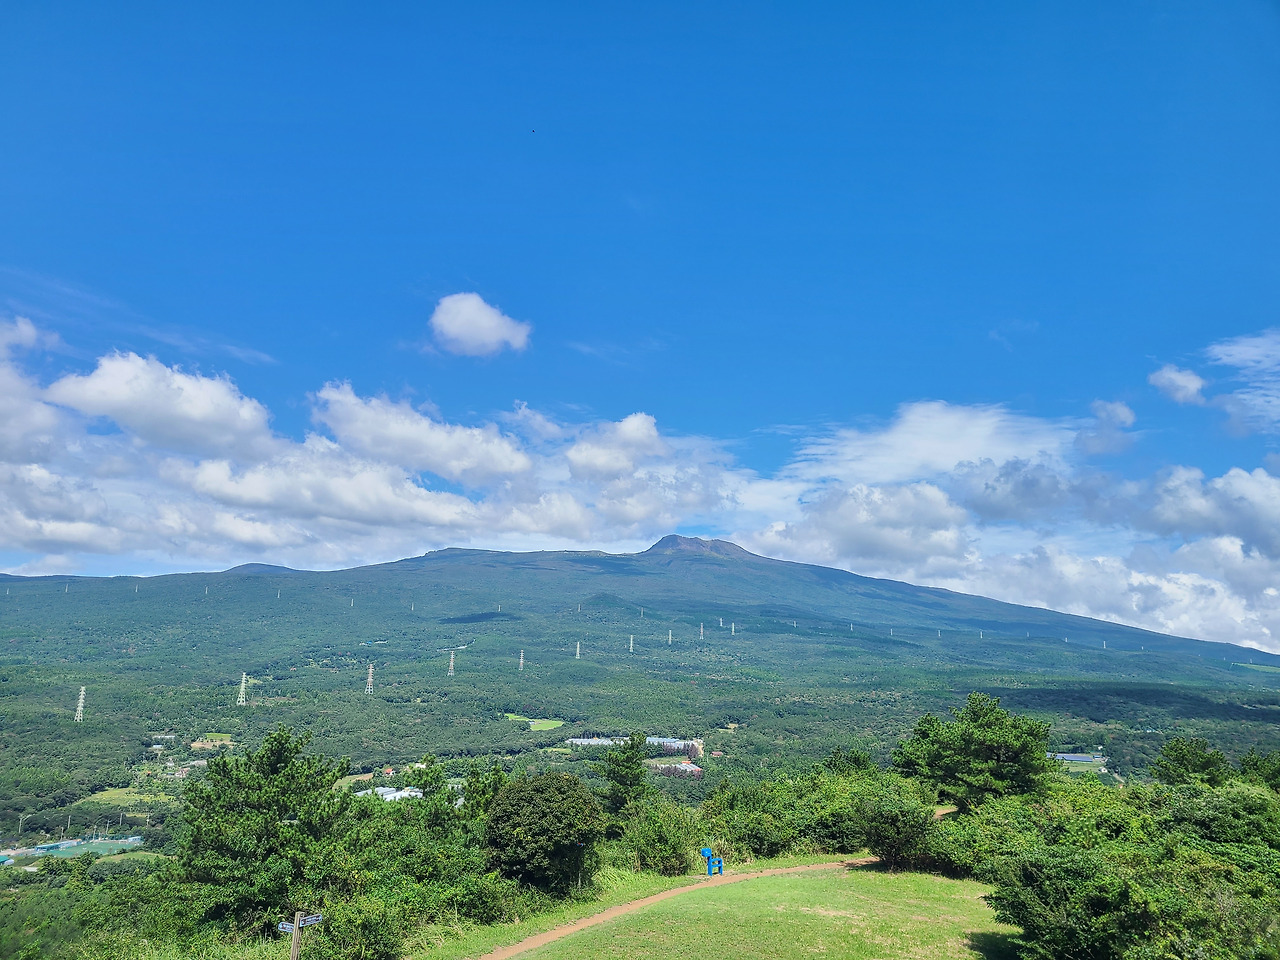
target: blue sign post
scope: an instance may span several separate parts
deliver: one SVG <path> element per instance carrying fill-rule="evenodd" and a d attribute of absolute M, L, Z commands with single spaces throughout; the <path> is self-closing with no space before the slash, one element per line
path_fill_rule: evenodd
<path fill-rule="evenodd" d="M 710 848 L 702 848 L 700 852 L 703 857 L 707 860 L 707 875 L 711 876 L 717 873 L 723 876 L 724 870 L 723 858 L 714 856 L 714 851 Z"/>

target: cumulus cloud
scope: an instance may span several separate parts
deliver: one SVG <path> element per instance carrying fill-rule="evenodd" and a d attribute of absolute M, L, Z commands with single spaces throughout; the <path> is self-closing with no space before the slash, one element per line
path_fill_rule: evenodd
<path fill-rule="evenodd" d="M 107 417 L 148 444 L 173 450 L 197 453 L 234 453 L 240 456 L 257 457 L 270 453 L 272 442 L 266 408 L 257 401 L 244 396 L 227 376 L 209 378 L 167 366 L 153 357 L 144 358 L 132 353 L 115 353 L 100 359 L 95 370 L 87 375 L 69 374 L 50 385 L 44 395 L 53 402 L 93 417 Z"/>
<path fill-rule="evenodd" d="M 1206 384 L 1205 380 L 1192 371 L 1183 369 L 1171 364 L 1167 364 L 1148 376 L 1148 383 L 1157 388 L 1163 395 L 1177 403 L 1202 405 L 1206 402 L 1202 392 Z"/>
<path fill-rule="evenodd" d="M 478 480 L 528 471 L 532 465 L 530 458 L 512 438 L 502 435 L 494 425 L 467 427 L 440 422 L 422 414 L 405 403 L 393 403 L 384 398 L 359 398 L 348 383 L 330 384 L 318 391 L 315 419 L 329 428 L 345 448 L 366 457 L 416 470 L 427 471 L 451 480 Z"/>
<path fill-rule="evenodd" d="M 531 324 L 514 320 L 486 302 L 477 293 L 459 293 L 443 297 L 438 303 L 429 321 L 434 340 L 441 349 L 451 353 L 468 356 L 490 356 L 509 348 L 516 351 L 523 351 L 528 344 L 532 328 Z"/>
<path fill-rule="evenodd" d="M 861 484 L 832 489 L 804 508 L 804 516 L 799 521 L 775 523 L 749 538 L 752 546 L 772 555 L 821 562 L 875 575 L 898 574 L 910 569 L 914 577 L 956 574 L 970 545 L 965 531 L 968 515 L 939 488 L 927 483 L 875 487 Z"/>
<path fill-rule="evenodd" d="M 42 337 L 33 324 L 25 318 L 17 318 L 11 322 L 0 322 L 0 462 L 15 463 L 47 460 L 57 452 L 61 421 L 58 410 L 43 401 L 39 387 L 24 374 L 13 358 L 14 353 L 40 345 Z"/>
<path fill-rule="evenodd" d="M 567 450 L 566 455 L 574 476 L 598 479 L 616 479 L 635 470 L 638 462 L 649 457 L 662 455 L 666 448 L 658 432 L 655 418 L 645 413 L 635 413 L 616 423 L 603 424 L 590 431 Z"/>

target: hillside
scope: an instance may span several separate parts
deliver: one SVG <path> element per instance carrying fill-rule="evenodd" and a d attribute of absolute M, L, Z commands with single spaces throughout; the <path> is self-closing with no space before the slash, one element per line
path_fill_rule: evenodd
<path fill-rule="evenodd" d="M 922 711 L 948 709 L 973 688 L 995 693 L 1010 707 L 1054 718 L 1054 743 L 1065 749 L 1103 746 L 1121 772 L 1141 767 L 1173 731 L 1204 733 L 1238 748 L 1275 745 L 1280 699 L 1280 658 L 1219 644 L 1169 637 L 1098 621 L 753 555 L 730 543 L 669 536 L 635 556 L 582 552 L 505 553 L 450 549 L 392 563 L 331 572 L 309 572 L 256 564 L 220 572 L 142 578 L 6 577 L 0 603 L 1 794 L 8 809 L 55 786 L 73 797 L 102 780 L 98 773 L 141 761 L 153 744 L 179 767 L 194 755 L 185 745 L 213 731 L 249 742 L 281 722 L 311 731 L 317 747 L 366 769 L 432 752 L 444 758 L 505 757 L 508 764 L 579 764 L 580 757 L 555 752 L 567 736 L 640 730 L 706 740 L 705 782 L 672 786 L 695 791 L 736 772 L 802 765 L 854 739 L 882 757 Z M 536 730 L 505 715 L 565 720 L 556 730 Z M 87 687 L 85 723 L 72 723 L 78 688 Z M 249 676 L 247 707 L 235 706 L 242 672 Z M 368 665 L 374 665 L 374 693 L 364 694 Z"/>

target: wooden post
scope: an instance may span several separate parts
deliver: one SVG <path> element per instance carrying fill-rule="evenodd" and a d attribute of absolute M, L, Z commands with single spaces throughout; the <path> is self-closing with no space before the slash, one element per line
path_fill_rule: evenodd
<path fill-rule="evenodd" d="M 300 956 L 301 936 L 301 921 L 305 913 L 299 910 L 295 913 L 293 921 L 292 941 L 291 945 L 290 960 L 299 960 Z"/>

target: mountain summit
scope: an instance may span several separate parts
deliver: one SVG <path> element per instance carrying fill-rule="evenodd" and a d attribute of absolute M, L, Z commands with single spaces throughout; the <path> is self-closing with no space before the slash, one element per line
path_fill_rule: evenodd
<path fill-rule="evenodd" d="M 694 537 L 686 537 L 672 534 L 664 537 L 640 555 L 711 555 L 735 559 L 760 558 L 734 543 L 718 539 L 706 540 Z"/>

